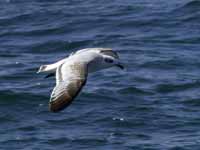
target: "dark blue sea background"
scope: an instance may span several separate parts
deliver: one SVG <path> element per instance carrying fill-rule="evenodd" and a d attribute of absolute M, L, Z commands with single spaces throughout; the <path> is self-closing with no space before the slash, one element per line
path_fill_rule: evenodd
<path fill-rule="evenodd" d="M 194 0 L 77 0 L 0 0 L 0 150 L 57 150 L 61 149 L 70 150 L 200 150 L 200 0 Z M 86 85 L 71 106 L 59 113 L 51 113 L 48 108 L 49 97 L 55 84 L 55 78 L 44 79 L 45 74 L 36 74 L 40 65 L 53 63 L 80 49 L 92 47 L 109 47 L 117 51 L 126 67 L 124 71 L 114 68 L 102 71 L 89 75 Z"/>

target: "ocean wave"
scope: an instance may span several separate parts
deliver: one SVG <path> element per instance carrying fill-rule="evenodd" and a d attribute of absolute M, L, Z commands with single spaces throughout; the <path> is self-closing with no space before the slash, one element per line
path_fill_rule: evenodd
<path fill-rule="evenodd" d="M 189 2 L 188 2 L 181 6 L 173 10 L 172 12 L 177 12 L 181 13 L 186 12 L 184 13 L 189 13 L 197 11 L 199 11 L 200 3 L 200 1 L 198 0 L 193 0 Z"/>
<path fill-rule="evenodd" d="M 199 88 L 200 86 L 200 82 L 196 81 L 198 82 L 187 83 L 179 84 L 172 84 L 174 83 L 170 84 L 160 84 L 156 86 L 156 91 L 160 93 L 166 93 L 177 92 L 181 91 L 182 92 L 186 90 L 190 90 L 195 88 Z"/>
<path fill-rule="evenodd" d="M 195 9 L 199 9 L 200 5 L 200 1 L 198 0 L 192 0 L 188 2 L 178 9 L 180 12 L 180 9 L 185 9 L 183 10 L 188 9 L 194 10 Z"/>
<path fill-rule="evenodd" d="M 184 99 L 182 102 L 183 104 L 187 106 L 198 107 L 200 106 L 200 98 L 186 98 L 188 99 Z"/>
<path fill-rule="evenodd" d="M 196 0 L 192 0 L 194 1 L 191 1 L 187 3 L 182 6 L 178 7 L 175 9 L 171 11 L 170 15 L 174 15 L 172 16 L 175 17 L 177 19 L 183 21 L 181 22 L 188 21 L 199 20 L 200 8 L 199 10 L 200 5 L 200 1 Z"/>
<path fill-rule="evenodd" d="M 163 70 L 168 69 L 174 69 L 176 68 L 185 66 L 187 64 L 183 63 L 184 62 L 180 59 L 170 59 L 168 60 L 159 60 L 148 62 L 146 62 L 140 65 L 140 67 L 145 68 L 150 68 L 161 69 L 165 69 Z"/>
<path fill-rule="evenodd" d="M 59 137 L 61 138 L 57 137 L 59 138 L 54 138 L 47 140 L 49 141 L 45 143 L 48 143 L 50 145 L 55 145 L 62 144 L 66 144 L 67 142 L 71 142 L 71 139 L 64 137 Z"/>
<path fill-rule="evenodd" d="M 122 88 L 117 91 L 121 94 L 130 94 L 133 95 L 131 94 L 136 95 L 151 95 L 154 93 L 147 91 L 134 87 L 124 87 L 126 88 Z"/>
<path fill-rule="evenodd" d="M 2 91 L 1 89 L 0 94 L 0 104 L 4 105 L 15 104 L 13 103 L 21 104 L 19 103 L 23 104 L 25 103 L 27 104 L 36 103 L 40 101 L 40 100 L 45 98 L 46 100 L 47 98 L 46 96 L 38 95 L 31 93 L 26 92 L 24 91 L 25 92 L 19 91 L 21 92 L 15 92 L 10 89 L 11 90 Z"/>
<path fill-rule="evenodd" d="M 84 144 L 85 145 L 86 144 L 95 146 L 102 145 L 103 145 L 108 142 L 107 141 L 105 138 L 77 138 L 72 140 L 73 143 Z"/>

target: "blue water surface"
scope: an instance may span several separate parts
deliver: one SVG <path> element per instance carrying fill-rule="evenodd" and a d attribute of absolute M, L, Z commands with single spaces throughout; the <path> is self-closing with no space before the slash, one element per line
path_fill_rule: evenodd
<path fill-rule="evenodd" d="M 101 0 L 97 1 L 91 0 L 0 0 L 0 149 L 5 150 L 17 149 L 22 150 L 53 150 L 57 149 L 78 150 L 184 150 L 200 150 L 200 45 L 200 1 L 196 0 L 150 0 Z M 109 47 L 118 52 L 126 67 L 125 71 L 114 68 L 95 73 L 88 77 L 87 84 L 71 106 L 59 113 L 51 113 L 48 108 L 49 96 L 55 84 L 55 78 L 44 79 L 44 75 L 36 74 L 40 65 L 52 63 L 65 57 L 77 50 L 91 47 Z"/>

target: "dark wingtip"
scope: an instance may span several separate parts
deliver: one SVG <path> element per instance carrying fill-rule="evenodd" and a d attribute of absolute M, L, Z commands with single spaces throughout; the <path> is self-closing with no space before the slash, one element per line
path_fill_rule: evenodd
<path fill-rule="evenodd" d="M 62 104 L 58 104 L 51 102 L 49 104 L 49 110 L 54 113 L 60 112 L 61 111 L 65 109 L 69 104 L 64 104 L 60 105 Z"/>
<path fill-rule="evenodd" d="M 116 66 L 123 70 L 126 68 L 121 64 L 117 64 Z"/>
<path fill-rule="evenodd" d="M 50 111 L 55 113 L 58 112 L 62 111 L 64 109 L 71 104 L 72 100 L 72 98 L 66 95 L 62 95 L 62 96 L 55 100 L 50 101 L 49 104 L 49 109 Z"/>

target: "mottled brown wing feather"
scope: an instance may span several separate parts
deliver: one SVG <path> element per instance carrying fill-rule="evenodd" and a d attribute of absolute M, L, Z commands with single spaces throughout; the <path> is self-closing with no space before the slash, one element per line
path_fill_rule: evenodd
<path fill-rule="evenodd" d="M 87 77 L 87 66 L 86 66 L 83 64 L 74 63 L 73 65 L 62 65 L 57 69 L 56 76 L 58 77 L 57 80 L 58 80 L 57 84 L 52 93 L 51 98 L 49 103 L 49 107 L 50 111 L 55 112 L 61 111 L 62 110 L 71 104 L 72 102 L 79 93 L 84 85 L 85 85 Z M 67 76 L 64 80 L 61 73 L 61 69 L 68 71 L 69 77 Z"/>
<path fill-rule="evenodd" d="M 86 80 L 79 79 L 79 80 L 74 81 L 70 83 L 66 89 L 61 93 L 60 94 L 58 97 L 52 97 L 51 101 L 49 103 L 49 107 L 50 111 L 54 112 L 58 112 L 62 110 L 71 104 L 72 102 L 81 90 L 84 85 L 85 85 L 86 81 Z"/>

